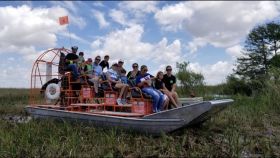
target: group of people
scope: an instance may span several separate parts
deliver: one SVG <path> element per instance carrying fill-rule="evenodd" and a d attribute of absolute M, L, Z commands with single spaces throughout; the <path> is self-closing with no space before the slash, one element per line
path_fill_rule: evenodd
<path fill-rule="evenodd" d="M 110 83 L 112 87 L 119 90 L 119 95 L 117 99 L 117 104 L 122 105 L 127 103 L 127 96 L 132 94 L 129 94 L 129 87 L 139 87 L 142 91 L 142 92 L 152 97 L 153 103 L 153 113 L 158 112 L 170 108 L 175 107 L 179 107 L 178 96 L 176 92 L 176 77 L 172 73 L 172 68 L 170 65 L 166 66 L 166 75 L 161 71 L 158 72 L 155 77 L 148 73 L 148 68 L 146 65 L 142 65 L 139 71 L 139 67 L 137 63 L 132 63 L 132 70 L 128 72 L 123 68 L 124 61 L 119 59 L 118 63 L 114 63 L 110 68 L 109 61 L 109 55 L 105 55 L 102 61 L 100 56 L 95 57 L 94 61 L 89 57 L 86 61 L 84 58 L 84 53 L 79 51 L 79 55 L 77 55 L 78 47 L 75 46 L 71 48 L 72 52 L 67 54 L 65 58 L 65 62 L 66 68 L 72 72 L 75 80 L 82 74 L 88 76 L 88 81 L 92 82 L 94 87 L 95 95 L 98 95 L 98 87 L 101 80 L 102 76 L 106 76 L 106 78 Z M 107 67 L 107 71 L 103 70 Z"/>

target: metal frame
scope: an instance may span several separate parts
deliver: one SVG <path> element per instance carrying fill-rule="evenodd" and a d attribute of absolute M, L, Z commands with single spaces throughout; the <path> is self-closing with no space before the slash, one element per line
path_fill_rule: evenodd
<path fill-rule="evenodd" d="M 100 83 L 108 82 L 109 86 L 109 89 L 104 91 L 104 98 L 96 98 L 93 93 L 88 94 L 91 95 L 85 97 L 83 92 L 83 88 L 89 88 L 92 92 L 94 88 L 87 83 L 81 86 L 81 90 L 73 90 L 72 87 L 73 84 L 78 83 L 71 80 L 71 72 L 66 72 L 63 74 L 59 74 L 58 69 L 59 64 L 60 52 L 62 52 L 66 55 L 72 51 L 64 48 L 54 48 L 46 51 L 41 54 L 36 60 L 33 65 L 31 73 L 30 94 L 29 101 L 29 105 L 36 107 L 41 106 L 39 107 L 58 109 L 63 109 L 67 111 L 79 111 L 88 112 L 92 113 L 92 110 L 101 110 L 105 111 L 107 110 L 115 112 L 119 111 L 124 112 L 124 117 L 128 115 L 126 113 L 134 113 L 136 117 L 147 115 L 152 113 L 151 107 L 152 107 L 152 99 L 145 99 L 141 91 L 138 87 L 134 87 L 129 89 L 130 91 L 134 89 L 139 90 L 141 98 L 131 98 L 132 105 L 126 105 L 122 106 L 116 105 L 116 100 L 119 92 L 114 91 L 109 81 L 101 81 Z M 49 76 L 43 72 L 42 73 L 41 66 L 46 66 L 46 63 L 51 63 L 57 70 L 51 77 L 51 79 L 55 77 L 59 79 L 66 78 L 67 82 L 66 84 L 66 88 L 60 88 L 61 94 L 59 102 L 62 102 L 62 105 L 56 105 L 56 103 L 45 103 L 42 94 L 45 92 L 40 91 L 41 87 L 45 84 L 43 78 Z M 136 102 L 143 102 L 144 106 L 139 111 L 139 105 L 132 104 Z M 112 99 L 110 96 L 111 94 L 115 96 Z M 85 76 L 79 76 L 82 78 Z M 106 96 L 109 94 L 109 97 Z"/>

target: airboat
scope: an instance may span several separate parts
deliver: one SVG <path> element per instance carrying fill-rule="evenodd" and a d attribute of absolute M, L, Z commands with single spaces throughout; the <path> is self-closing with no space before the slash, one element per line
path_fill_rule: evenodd
<path fill-rule="evenodd" d="M 152 113 L 152 101 L 150 97 L 141 92 L 140 88 L 134 87 L 129 88 L 132 94 L 126 105 L 117 105 L 116 100 L 118 95 L 118 91 L 114 90 L 108 81 L 104 80 L 100 81 L 99 89 L 100 95 L 96 96 L 95 95 L 93 86 L 89 84 L 86 77 L 81 75 L 78 80 L 73 80 L 71 72 L 65 70 L 61 63 L 66 54 L 71 53 L 70 50 L 63 48 L 54 48 L 46 51 L 39 56 L 34 63 L 31 74 L 31 86 L 30 90 L 29 105 L 24 108 L 30 115 L 36 119 L 49 119 L 49 118 L 61 120 L 81 122 L 98 127 L 114 127 L 157 135 L 161 133 L 168 133 L 185 127 L 202 123 L 222 110 L 231 104 L 234 100 L 228 99 L 205 101 L 201 97 L 193 98 L 179 98 L 183 106 L 163 111 L 156 113 Z"/>

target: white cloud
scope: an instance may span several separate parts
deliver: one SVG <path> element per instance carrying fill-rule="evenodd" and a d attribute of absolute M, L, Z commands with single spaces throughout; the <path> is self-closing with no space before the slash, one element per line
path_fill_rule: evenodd
<path fill-rule="evenodd" d="M 1 83 L 6 83 L 11 80 L 19 86 L 24 82 L 28 87 L 29 83 L 30 66 L 39 53 L 38 48 L 43 49 L 56 46 L 57 42 L 57 34 L 65 37 L 69 37 L 87 45 L 91 46 L 92 56 L 109 54 L 111 56 L 110 63 L 121 58 L 125 60 L 125 65 L 127 70 L 131 70 L 131 63 L 136 62 L 148 65 L 150 72 L 154 74 L 159 70 L 164 70 L 165 66 L 170 64 L 175 68 L 176 61 L 183 61 L 182 45 L 187 47 L 192 54 L 200 48 L 210 44 L 216 47 L 221 47 L 226 48 L 225 52 L 229 54 L 234 58 L 239 57 L 241 48 L 239 43 L 241 39 L 245 37 L 249 30 L 257 24 L 276 17 L 279 15 L 275 2 L 270 1 L 264 2 L 189 2 L 181 2 L 174 4 L 165 6 L 159 10 L 157 7 L 158 2 L 144 1 L 138 1 L 134 2 L 120 2 L 117 8 L 110 8 L 108 15 L 116 22 L 122 25 L 124 29 L 111 32 L 104 36 L 95 38 L 91 43 L 85 40 L 73 32 L 69 35 L 66 29 L 67 25 L 61 26 L 58 23 L 58 17 L 66 15 L 69 15 L 70 24 L 77 26 L 82 29 L 87 25 L 84 17 L 79 16 L 79 7 L 73 2 L 53 2 L 57 7 L 45 8 L 34 8 L 26 5 L 15 7 L 0 7 L 0 54 L 16 53 L 25 61 L 26 67 L 16 67 L 19 72 L 15 75 L 10 74 L 9 62 L 14 62 L 19 59 L 13 57 L 7 58 L 4 66 L 0 64 L 1 72 L 0 77 Z M 177 39 L 170 41 L 168 36 L 152 43 L 143 40 L 144 31 L 143 21 L 147 19 L 147 15 L 155 13 L 154 17 L 163 29 L 169 31 L 187 31 L 193 36 L 193 40 L 188 43 L 182 43 Z M 205 77 L 207 84 L 213 84 L 225 81 L 225 76 L 232 72 L 232 62 L 220 61 L 211 65 L 204 65 L 197 63 L 191 63 L 190 66 L 194 71 L 202 73 Z M 106 27 L 110 25 L 101 11 L 93 10 L 101 28 Z M 99 2 L 90 6 L 101 7 L 108 7 Z M 23 82 L 15 76 L 23 76 Z"/>
<path fill-rule="evenodd" d="M 112 19 L 114 21 L 122 25 L 128 25 L 126 18 L 126 15 L 120 10 L 112 9 L 111 11 L 110 9 L 109 15 Z"/>
<path fill-rule="evenodd" d="M 11 6 L 0 7 L 0 50 L 1 58 L 4 58 L 8 56 L 13 56 L 3 62 L 0 67 L 1 71 L 0 79 L 2 84 L 1 87 L 29 87 L 31 66 L 35 60 L 42 52 L 37 50 L 43 50 L 57 46 L 57 34 L 67 37 L 68 33 L 67 34 L 66 29 L 67 25 L 60 26 L 58 20 L 59 16 L 69 15 L 67 10 L 58 6 L 49 8 L 32 8 L 26 5 L 24 5 L 15 7 Z M 78 40 L 82 42 L 89 43 L 73 33 L 69 35 L 74 39 Z M 13 64 L 8 63 L 13 61 Z M 8 66 L 12 64 L 12 67 Z M 71 16 L 70 21 L 71 23 Z"/>
<path fill-rule="evenodd" d="M 72 12 L 76 14 L 77 14 L 79 9 L 78 10 L 77 2 L 71 1 L 51 1 L 52 4 L 58 6 L 60 6 L 67 9 Z"/>
<path fill-rule="evenodd" d="M 154 54 L 155 55 L 150 57 L 158 63 L 165 63 L 175 65 L 176 62 L 180 60 L 181 50 L 181 44 L 180 40 L 177 39 L 173 41 L 174 42 L 168 45 L 168 41 L 166 37 L 164 37 L 160 42 L 155 45 L 153 49 Z M 151 55 L 153 55 L 152 53 Z"/>
<path fill-rule="evenodd" d="M 187 48 L 190 53 L 191 54 L 195 53 L 198 49 L 200 47 L 202 47 L 206 45 L 208 43 L 202 38 L 194 38 L 193 41 L 192 41 L 187 44 Z"/>
<path fill-rule="evenodd" d="M 97 2 L 93 2 L 93 6 L 98 7 L 104 7 L 104 4 L 100 1 L 95 1 Z"/>
<path fill-rule="evenodd" d="M 68 10 L 68 13 L 64 15 L 60 15 L 63 16 L 68 15 L 69 19 L 69 23 L 70 25 L 72 24 L 77 26 L 81 29 L 83 29 L 87 24 L 83 17 L 82 17 L 78 15 L 79 13 L 79 4 L 82 2 L 76 1 L 77 2 L 67 1 L 51 1 L 51 3 L 55 6 L 59 7 L 60 8 L 64 8 Z M 55 12 L 54 14 L 56 14 Z"/>
<path fill-rule="evenodd" d="M 146 13 L 150 13 L 154 12 L 158 10 L 156 6 L 159 3 L 155 1 L 125 1 L 120 3 L 119 2 L 119 7 L 122 9 L 127 10 L 134 13 L 135 14 Z"/>
<path fill-rule="evenodd" d="M 70 14 L 69 15 L 69 24 L 71 25 L 72 24 L 77 26 L 81 29 L 83 29 L 87 24 L 85 20 L 84 19 L 84 18 Z"/>
<path fill-rule="evenodd" d="M 96 19 L 98 22 L 100 28 L 104 28 L 109 26 L 109 22 L 106 21 L 104 15 L 105 14 L 97 10 L 92 10 L 92 14 Z"/>
<path fill-rule="evenodd" d="M 145 18 L 147 14 L 153 13 L 157 11 L 158 10 L 157 6 L 158 2 L 154 1 L 123 1 L 125 2 L 120 2 L 118 5 L 118 9 L 111 9 L 109 14 L 112 19 L 116 22 L 124 26 L 131 26 L 133 25 L 142 23 L 146 18 Z"/>
<path fill-rule="evenodd" d="M 165 30 L 176 31 L 184 28 L 184 21 L 192 16 L 193 12 L 193 10 L 187 8 L 187 3 L 176 3 L 178 4 L 168 6 L 164 6 L 161 10 L 158 10 L 155 14 L 155 18 L 158 22 L 161 26 L 162 25 Z"/>
<path fill-rule="evenodd" d="M 29 88 L 30 85 L 29 80 L 30 82 L 30 77 L 31 63 L 30 65 L 26 67 L 16 63 L 13 61 L 7 61 L 2 65 L 0 65 L 1 70 L 0 73 L 0 83 L 2 83 L 1 86 L 3 88 Z"/>
<path fill-rule="evenodd" d="M 99 39 L 96 40 L 91 43 L 91 48 L 95 50 L 96 49 L 100 48 L 102 43 L 101 44 L 101 40 Z"/>
<path fill-rule="evenodd" d="M 138 25 L 134 25 L 134 26 L 127 28 L 123 30 L 119 30 L 109 33 L 104 39 L 103 48 L 106 52 L 110 52 L 111 56 L 115 58 L 119 57 L 120 54 L 127 59 L 138 57 L 138 58 L 143 57 L 147 57 L 149 54 L 152 48 L 152 46 L 148 43 L 141 42 L 142 35 L 144 31 L 142 26 Z"/>
<path fill-rule="evenodd" d="M 80 37 L 74 33 L 70 33 L 67 31 L 62 31 L 57 34 L 63 36 L 67 38 L 72 38 L 68 40 L 73 40 L 73 39 L 85 44 L 90 44 L 90 42 Z"/>
<path fill-rule="evenodd" d="M 93 41 L 92 46 L 94 50 L 92 54 L 94 56 L 98 54 L 103 56 L 106 54 L 110 54 L 110 63 L 114 62 L 121 58 L 125 60 L 125 65 L 127 70 L 131 70 L 131 64 L 138 61 L 139 65 L 146 64 L 149 68 L 151 73 L 155 73 L 159 70 L 163 70 L 164 66 L 169 65 L 175 65 L 176 61 L 179 61 L 181 56 L 181 43 L 179 40 L 175 40 L 169 44 L 167 38 L 163 38 L 160 42 L 154 44 L 142 41 L 142 36 L 144 32 L 144 28 L 140 25 L 133 25 L 122 30 L 118 30 L 110 33 L 102 38 Z"/>
<path fill-rule="evenodd" d="M 236 45 L 231 47 L 230 47 L 226 49 L 226 52 L 230 55 L 235 59 L 242 56 L 243 55 L 242 52 L 242 47 L 240 45 Z"/>
<path fill-rule="evenodd" d="M 24 5 L 23 6 L 15 7 L 8 6 L 4 7 L 0 7 L 0 42 L 0 53 L 12 53 L 16 52 L 21 54 L 31 56 L 34 52 L 36 55 L 35 47 L 45 48 L 54 47 L 57 41 L 56 33 L 65 30 L 65 26 L 60 26 L 58 22 L 58 17 L 62 15 L 67 15 L 67 11 L 65 9 L 57 7 L 47 8 L 37 8 L 33 9 L 28 6 Z"/>
<path fill-rule="evenodd" d="M 257 24 L 274 18 L 279 15 L 279 11 L 275 2 L 271 1 L 259 1 L 253 2 L 249 1 L 245 2 L 241 1 L 236 2 L 230 1 L 199 2 L 195 1 L 189 2 L 181 2 L 177 4 L 163 7 L 162 9 L 156 12 L 155 17 L 157 21 L 163 28 L 163 29 L 171 31 L 186 30 L 192 35 L 193 35 L 194 39 L 199 39 L 216 47 L 229 47 L 238 44 L 242 38 L 244 38 L 249 31 Z M 192 50 L 197 50 L 197 48 L 205 45 L 206 44 L 197 45 L 191 43 L 197 43 L 197 41 L 193 41 L 189 44 L 197 46 Z"/>
<path fill-rule="evenodd" d="M 76 4 L 74 4 L 74 1 L 64 1 L 61 3 L 64 3 L 63 7 L 64 6 L 73 12 L 76 13 L 78 12 L 78 8 Z"/>
<path fill-rule="evenodd" d="M 189 69 L 197 73 L 200 73 L 204 75 L 205 81 L 207 85 L 213 85 L 226 82 L 226 76 L 232 73 L 232 70 L 234 67 L 232 63 L 225 61 L 218 61 L 217 63 L 210 65 L 202 65 L 196 62 L 197 63 L 190 63 L 189 65 Z"/>

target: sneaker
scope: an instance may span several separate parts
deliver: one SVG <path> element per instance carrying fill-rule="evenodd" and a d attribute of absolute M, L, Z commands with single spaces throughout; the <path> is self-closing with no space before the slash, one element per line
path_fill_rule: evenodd
<path fill-rule="evenodd" d="M 121 101 L 123 105 L 127 104 L 127 103 L 126 99 L 121 99 Z"/>
<path fill-rule="evenodd" d="M 119 97 L 117 100 L 117 104 L 119 105 L 123 105 L 122 101 Z"/>
<path fill-rule="evenodd" d="M 153 113 L 157 113 L 157 109 L 153 109 L 153 111 L 152 109 Z"/>

